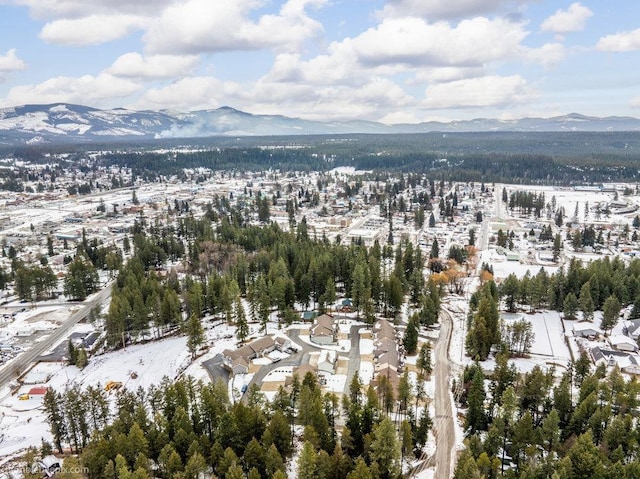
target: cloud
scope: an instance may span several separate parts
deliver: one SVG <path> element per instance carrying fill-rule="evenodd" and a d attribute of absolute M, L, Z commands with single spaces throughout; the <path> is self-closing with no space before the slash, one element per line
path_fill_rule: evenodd
<path fill-rule="evenodd" d="M 55 20 L 46 24 L 42 29 L 39 36 L 44 41 L 51 43 L 74 46 L 94 45 L 118 39 L 126 36 L 143 27 L 147 21 L 144 17 L 117 14 L 113 15 L 96 14 L 76 19 L 67 19 Z"/>
<path fill-rule="evenodd" d="M 531 98 L 533 94 L 526 82 L 520 75 L 504 76 L 489 75 L 484 77 L 461 80 L 429 86 L 426 90 L 426 96 L 425 105 L 430 108 L 462 108 L 485 107 L 501 107 L 525 101 Z"/>
<path fill-rule="evenodd" d="M 290 0 L 284 3 L 277 14 L 264 14 L 255 21 L 251 19 L 251 14 L 263 4 L 255 0 L 214 1 L 208 0 L 188 0 L 166 8 L 145 34 L 144 39 L 148 50 L 153 53 L 195 53 L 237 50 L 254 50 L 268 48 L 285 51 L 296 51 L 304 41 L 320 33 L 323 27 L 320 23 L 307 15 L 306 10 L 308 6 L 321 7 L 327 0 Z"/>
<path fill-rule="evenodd" d="M 523 49 L 522 57 L 524 60 L 540 64 L 545 68 L 549 69 L 559 64 L 565 57 L 566 50 L 564 45 L 560 43 L 549 43 L 537 48 Z"/>
<path fill-rule="evenodd" d="M 5 73 L 22 70 L 26 69 L 26 63 L 22 59 L 18 58 L 16 53 L 16 49 L 9 49 L 5 55 L 0 55 L 0 73 Z"/>
<path fill-rule="evenodd" d="M 166 86 L 147 90 L 142 97 L 132 108 L 139 109 L 165 109 L 181 111 L 191 111 L 195 109 L 208 109 L 220 107 L 223 100 L 229 96 L 233 96 L 237 90 L 229 83 L 225 89 L 225 83 L 214 77 L 208 76 L 195 76 L 181 79 Z"/>
<path fill-rule="evenodd" d="M 189 74 L 198 62 L 198 56 L 194 55 L 156 55 L 145 57 L 136 52 L 131 52 L 120 56 L 106 72 L 118 77 L 131 78 L 137 78 L 147 80 L 152 80 L 168 78 Z"/>
<path fill-rule="evenodd" d="M 483 67 L 439 67 L 437 68 L 420 69 L 417 73 L 414 80 L 417 83 L 437 83 L 448 82 L 485 75 Z"/>
<path fill-rule="evenodd" d="M 636 96 L 638 97 L 634 97 L 630 102 L 630 106 L 633 108 L 640 108 L 640 96 Z"/>
<path fill-rule="evenodd" d="M 453 27 L 447 22 L 428 23 L 418 18 L 405 17 L 385 20 L 375 28 L 370 29 L 352 40 L 353 47 L 360 61 L 366 64 L 374 65 L 394 63 L 403 63 L 418 66 L 470 66 L 517 57 L 520 49 L 519 44 L 528 34 L 521 25 L 501 18 L 492 20 L 482 17 L 465 20 Z"/>
<path fill-rule="evenodd" d="M 96 14 L 109 14 L 114 15 L 114 11 L 126 15 L 142 15 L 149 16 L 156 15 L 158 11 L 175 2 L 172 0 L 146 0 L 142 1 L 118 0 L 13 0 L 13 3 L 28 7 L 31 15 L 36 18 L 42 20 L 82 18 Z"/>
<path fill-rule="evenodd" d="M 85 104 L 99 107 L 103 105 L 109 106 L 114 99 L 125 98 L 139 91 L 140 86 L 132 81 L 115 77 L 104 72 L 96 76 L 87 75 L 77 78 L 64 76 L 52 78 L 42 83 L 33 85 L 23 85 L 11 88 L 3 103 L 8 106 L 27 104 L 44 104 L 62 102 Z"/>
<path fill-rule="evenodd" d="M 601 51 L 616 52 L 626 52 L 640 50 L 640 28 L 631 31 L 621 32 L 600 38 L 596 45 L 596 49 Z"/>
<path fill-rule="evenodd" d="M 385 18 L 404 17 L 408 16 L 421 17 L 430 21 L 437 20 L 451 20 L 480 15 L 485 15 L 510 8 L 519 8 L 517 7 L 531 2 L 531 0 L 390 0 L 380 13 L 380 17 Z"/>
<path fill-rule="evenodd" d="M 541 30 L 562 34 L 583 30 L 585 28 L 587 20 L 594 15 L 592 11 L 578 2 L 571 4 L 567 10 L 558 10 L 544 21 L 541 26 Z"/>

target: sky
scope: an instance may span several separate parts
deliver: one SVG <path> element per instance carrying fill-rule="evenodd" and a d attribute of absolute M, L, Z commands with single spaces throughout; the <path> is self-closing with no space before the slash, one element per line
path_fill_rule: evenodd
<path fill-rule="evenodd" d="M 636 0 L 590 0 L 575 2 L 556 0 L 241 0 L 0 0 L 0 107 L 66 102 L 106 109 L 167 110 L 184 112 L 228 106 L 255 114 L 275 114 L 314 120 L 373 120 L 391 124 L 493 118 L 549 117 L 574 113 L 597 116 L 640 116 L 640 3 Z"/>

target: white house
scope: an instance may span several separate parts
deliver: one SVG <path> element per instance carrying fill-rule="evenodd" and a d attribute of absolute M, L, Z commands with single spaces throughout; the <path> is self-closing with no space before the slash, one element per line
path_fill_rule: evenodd
<path fill-rule="evenodd" d="M 602 330 L 600 328 L 589 322 L 578 322 L 573 324 L 573 333 L 575 337 L 581 337 L 590 339 L 594 339 L 603 334 Z"/>
<path fill-rule="evenodd" d="M 335 374 L 335 366 L 337 358 L 336 351 L 332 350 L 322 350 L 318 359 L 317 368 L 319 372 L 324 372 L 330 374 Z"/>
<path fill-rule="evenodd" d="M 638 346 L 636 342 L 631 338 L 627 336 L 623 335 L 610 336 L 609 340 L 611 347 L 619 351 L 636 352 L 638 351 Z"/>

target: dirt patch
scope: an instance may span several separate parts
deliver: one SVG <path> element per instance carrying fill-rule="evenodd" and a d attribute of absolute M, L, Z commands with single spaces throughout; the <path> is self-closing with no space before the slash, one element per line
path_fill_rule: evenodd
<path fill-rule="evenodd" d="M 277 392 L 280 386 L 284 386 L 284 382 L 280 381 L 265 381 L 267 382 L 263 382 L 261 387 L 261 391 L 268 392 Z"/>

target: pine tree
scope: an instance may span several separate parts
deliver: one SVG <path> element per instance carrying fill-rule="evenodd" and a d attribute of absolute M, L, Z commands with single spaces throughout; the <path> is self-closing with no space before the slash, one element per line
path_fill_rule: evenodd
<path fill-rule="evenodd" d="M 605 301 L 602 309 L 603 313 L 600 327 L 605 331 L 613 329 L 616 324 L 618 320 L 621 308 L 620 302 L 616 295 L 610 295 Z"/>
<path fill-rule="evenodd" d="M 419 369 L 421 374 L 427 377 L 430 377 L 432 371 L 431 348 L 431 343 L 427 340 L 422 346 L 420 350 L 416 365 Z"/>
<path fill-rule="evenodd" d="M 401 445 L 399 442 L 394 425 L 390 418 L 385 416 L 379 424 L 375 428 L 373 432 L 374 438 L 370 447 L 370 452 L 371 460 L 377 464 L 380 472 L 381 478 L 386 479 L 396 478 L 400 473 L 401 469 L 400 461 L 401 457 Z"/>
<path fill-rule="evenodd" d="M 300 479 L 315 479 L 317 466 L 317 455 L 314 446 L 308 441 L 306 441 L 303 446 L 297 464 L 297 473 L 296 477 Z"/>
<path fill-rule="evenodd" d="M 78 351 L 73 342 L 70 338 L 68 341 L 68 361 L 69 365 L 75 365 L 77 361 L 78 353 Z"/>
<path fill-rule="evenodd" d="M 573 320 L 577 319 L 577 313 L 579 305 L 578 299 L 573 292 L 569 292 L 566 296 L 563 303 L 563 312 L 565 320 Z"/>
<path fill-rule="evenodd" d="M 249 333 L 249 328 L 245 312 L 239 295 L 236 299 L 234 311 L 235 312 L 236 332 L 236 336 L 239 342 L 243 342 L 248 337 Z"/>
<path fill-rule="evenodd" d="M 195 359 L 198 348 L 205 343 L 205 336 L 203 327 L 200 320 L 196 314 L 192 314 L 189 319 L 186 326 L 187 340 L 187 345 L 188 349 L 191 354 L 192 359 Z"/>
<path fill-rule="evenodd" d="M 86 349 L 83 347 L 81 347 L 77 349 L 77 358 L 75 364 L 79 369 L 83 369 L 87 366 L 88 362 L 88 357 Z"/>
<path fill-rule="evenodd" d="M 411 355 L 415 354 L 417 349 L 418 341 L 418 329 L 417 320 L 412 317 L 409 321 L 407 326 L 405 332 L 403 339 L 403 346 L 406 354 Z"/>
<path fill-rule="evenodd" d="M 50 387 L 45 394 L 43 402 L 44 408 L 53 438 L 54 445 L 61 455 L 63 451 L 62 446 L 62 442 L 67 440 L 67 433 L 65 416 L 62 407 L 62 396 Z"/>
<path fill-rule="evenodd" d="M 484 381 L 484 375 L 480 367 L 476 365 L 474 374 L 472 380 L 467 399 L 468 408 L 465 420 L 465 430 L 470 435 L 485 429 L 486 423 L 486 417 L 484 405 L 485 396 Z"/>
<path fill-rule="evenodd" d="M 594 305 L 591 293 L 591 285 L 589 281 L 586 281 L 581 288 L 579 300 L 581 310 L 583 314 L 582 319 L 585 321 L 591 321 L 593 318 L 594 309 Z"/>

